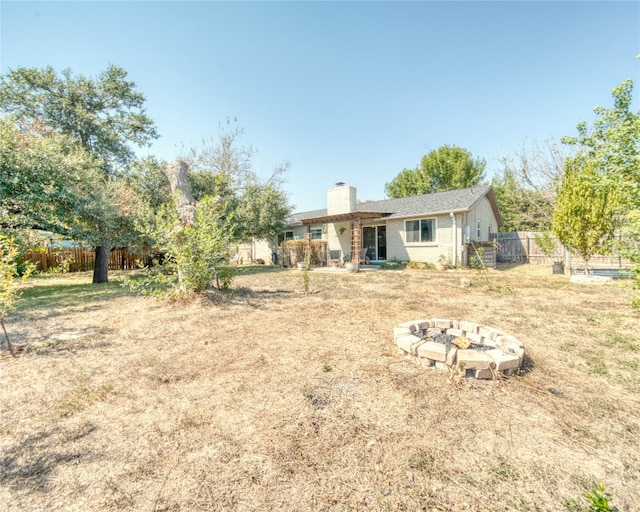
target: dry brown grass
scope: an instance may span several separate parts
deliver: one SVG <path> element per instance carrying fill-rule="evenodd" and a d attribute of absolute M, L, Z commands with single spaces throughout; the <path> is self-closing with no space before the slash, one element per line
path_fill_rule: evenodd
<path fill-rule="evenodd" d="M 640 510 L 640 343 L 638 316 L 627 307 L 633 293 L 622 284 L 595 288 L 571 285 L 565 277 L 552 275 L 549 267 L 521 266 L 490 272 L 488 286 L 473 271 L 439 272 L 421 270 L 351 274 L 311 273 L 312 294 L 301 294 L 302 278 L 298 271 L 271 271 L 238 276 L 234 293 L 174 304 L 135 297 L 110 287 L 103 293 L 78 294 L 76 302 L 51 285 L 90 280 L 86 275 L 35 280 L 23 308 L 8 325 L 16 343 L 24 348 L 20 358 L 0 357 L 0 501 L 2 510 L 40 511 L 335 510 L 575 511 L 587 505 L 583 494 L 602 480 L 619 510 Z M 495 326 L 522 339 L 530 359 L 527 373 L 504 382 L 451 381 L 445 372 L 424 370 L 399 356 L 392 342 L 392 327 L 400 322 L 428 317 L 459 318 Z M 39 286 L 50 286 L 56 300 L 33 296 Z M 477 285 L 462 289 L 459 278 L 468 277 Z"/>

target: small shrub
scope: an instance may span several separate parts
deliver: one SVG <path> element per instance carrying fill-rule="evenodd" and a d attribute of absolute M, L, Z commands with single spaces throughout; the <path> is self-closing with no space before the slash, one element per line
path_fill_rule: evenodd
<path fill-rule="evenodd" d="M 386 270 L 403 270 L 407 265 L 407 263 L 399 261 L 394 258 L 394 259 L 389 260 L 382 264 L 380 268 Z"/>
<path fill-rule="evenodd" d="M 609 501 L 612 495 L 604 491 L 604 484 L 600 482 L 593 489 L 586 493 L 586 496 L 589 501 L 589 512 L 613 512 L 617 511 L 617 508 L 610 506 Z"/>
<path fill-rule="evenodd" d="M 141 261 L 137 261 L 138 268 L 142 269 L 142 273 L 121 278 L 120 281 L 121 285 L 136 293 L 146 296 L 157 296 L 167 294 L 177 283 L 176 271 L 172 263 L 168 262 L 164 265 L 159 265 L 157 260 L 153 260 L 151 267 L 145 267 Z"/>
<path fill-rule="evenodd" d="M 188 294 L 202 292 L 214 284 L 218 289 L 225 290 L 230 288 L 235 271 L 230 262 L 231 249 L 234 235 L 233 231 L 232 216 L 226 204 L 220 204 L 216 199 L 206 196 L 199 202 L 195 224 L 183 226 L 179 218 L 175 200 L 161 208 L 157 216 L 154 237 L 165 255 L 164 263 L 160 268 L 145 269 L 144 277 L 124 281 L 130 288 L 148 294 Z"/>
<path fill-rule="evenodd" d="M 6 329 L 5 322 L 6 316 L 15 309 L 15 303 L 19 299 L 21 292 L 18 288 L 19 283 L 27 278 L 33 270 L 33 266 L 27 266 L 19 279 L 16 279 L 18 275 L 18 264 L 17 259 L 18 249 L 13 240 L 5 237 L 0 237 L 0 327 L 2 328 L 8 351 L 14 356 L 16 355 L 11 343 Z"/>
<path fill-rule="evenodd" d="M 490 284 L 490 282 L 487 273 L 487 268 L 484 262 L 484 248 L 480 247 L 482 248 L 475 249 L 475 255 L 470 257 L 470 266 L 476 270 L 478 274 L 483 280 L 486 284 Z"/>
<path fill-rule="evenodd" d="M 406 268 L 417 269 L 435 270 L 437 268 L 434 264 L 426 262 L 410 261 L 406 263 Z"/>
<path fill-rule="evenodd" d="M 478 271 L 482 271 L 487 269 L 484 263 L 484 248 L 481 247 L 475 250 L 476 254 L 470 257 L 470 264 L 472 268 L 476 269 Z"/>
<path fill-rule="evenodd" d="M 508 285 L 503 285 L 492 288 L 492 292 L 493 291 L 499 294 L 506 295 L 511 295 L 515 294 L 515 290 L 512 286 Z"/>
<path fill-rule="evenodd" d="M 280 243 L 280 253 L 282 257 L 282 262 L 284 266 L 295 266 L 297 263 L 305 261 L 308 252 L 310 251 L 309 261 L 312 266 L 320 266 L 325 259 L 326 247 L 326 242 L 322 240 L 287 240 Z"/>
<path fill-rule="evenodd" d="M 443 254 L 441 254 L 438 259 L 438 263 L 439 267 L 443 270 L 450 268 L 454 267 L 453 266 L 451 259 Z"/>
<path fill-rule="evenodd" d="M 557 244 L 556 239 L 548 231 L 534 237 L 535 242 L 546 257 L 552 258 L 557 257 L 557 250 L 556 246 Z"/>

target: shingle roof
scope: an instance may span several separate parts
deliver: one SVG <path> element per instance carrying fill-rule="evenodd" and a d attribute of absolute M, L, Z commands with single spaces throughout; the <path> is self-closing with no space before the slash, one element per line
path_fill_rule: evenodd
<path fill-rule="evenodd" d="M 288 219 L 290 224 L 295 224 L 300 222 L 305 219 L 311 218 L 322 217 L 327 215 L 327 209 L 323 209 L 319 210 L 315 210 L 304 212 L 300 212 L 291 214 Z"/>
<path fill-rule="evenodd" d="M 361 203 L 357 205 L 357 211 L 364 212 L 380 212 L 384 218 L 396 218 L 438 214 L 467 211 L 480 199 L 489 193 L 493 205 L 496 210 L 496 215 L 501 221 L 490 184 L 475 187 L 400 198 L 390 199 Z M 293 213 L 290 218 L 292 225 L 307 219 L 327 216 L 327 209 Z"/>

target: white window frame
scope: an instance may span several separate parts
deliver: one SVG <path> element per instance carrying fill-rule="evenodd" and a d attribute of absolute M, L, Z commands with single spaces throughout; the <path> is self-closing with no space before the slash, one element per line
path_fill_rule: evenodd
<path fill-rule="evenodd" d="M 477 220 L 477 240 L 481 240 L 481 220 Z"/>
<path fill-rule="evenodd" d="M 406 220 L 404 225 L 405 229 L 405 244 L 426 245 L 433 245 L 437 244 L 437 218 L 421 218 L 419 219 L 410 219 Z M 423 240 L 422 237 L 423 230 L 422 228 L 423 222 L 430 222 L 432 226 L 431 232 L 432 234 L 431 240 Z M 418 225 L 419 241 L 409 240 L 409 233 L 416 233 L 415 229 L 410 230 L 408 224 L 411 223 L 416 223 L 417 221 Z"/>
<path fill-rule="evenodd" d="M 323 228 L 321 227 L 317 227 L 315 228 L 310 228 L 309 232 L 311 236 L 311 240 L 321 240 L 323 237 Z"/>
<path fill-rule="evenodd" d="M 294 240 L 294 231 L 292 230 L 288 230 L 284 232 L 284 241 Z"/>

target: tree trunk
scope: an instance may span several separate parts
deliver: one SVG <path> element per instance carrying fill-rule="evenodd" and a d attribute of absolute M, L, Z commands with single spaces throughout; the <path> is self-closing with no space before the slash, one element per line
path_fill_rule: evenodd
<path fill-rule="evenodd" d="M 168 179 L 170 184 L 171 192 L 177 195 L 178 203 L 177 209 L 180 220 L 186 226 L 195 224 L 197 210 L 196 203 L 193 197 L 190 184 L 188 178 L 188 164 L 183 160 L 179 159 L 170 164 L 163 164 L 162 169 Z"/>
<path fill-rule="evenodd" d="M 103 245 L 95 247 L 95 260 L 93 276 L 93 283 L 108 283 L 108 272 L 109 256 L 111 248 L 109 245 Z"/>
<path fill-rule="evenodd" d="M 171 164 L 163 163 L 162 170 L 169 180 L 171 192 L 177 196 L 178 203 L 177 207 L 178 215 L 183 227 L 191 226 L 196 222 L 197 208 L 196 203 L 193 197 L 191 187 L 188 178 L 188 165 L 184 160 L 178 159 Z M 178 279 L 179 287 L 183 292 L 185 288 L 183 280 L 182 269 L 178 265 Z"/>
<path fill-rule="evenodd" d="M 16 357 L 16 354 L 10 341 L 8 335 L 4 321 L 4 318 L 0 318 L 0 324 L 2 328 L 8 349 L 10 353 L 13 357 Z"/>

